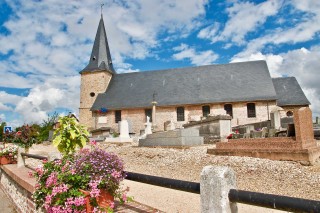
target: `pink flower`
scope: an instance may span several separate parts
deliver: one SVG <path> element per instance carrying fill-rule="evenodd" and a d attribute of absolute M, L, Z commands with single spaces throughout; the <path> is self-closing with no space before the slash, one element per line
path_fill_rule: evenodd
<path fill-rule="evenodd" d="M 30 179 L 31 178 L 33 177 L 33 172 L 32 171 L 28 171 L 28 175 Z"/>
<path fill-rule="evenodd" d="M 48 178 L 47 177 L 46 183 L 46 187 L 49 187 L 53 185 L 56 185 L 57 181 L 57 174 L 58 173 L 54 172 L 53 173 L 52 172 Z"/>
<path fill-rule="evenodd" d="M 49 161 L 47 159 L 43 159 L 42 162 L 43 163 L 47 163 Z"/>
<path fill-rule="evenodd" d="M 114 202 L 110 202 L 109 205 L 109 206 L 112 210 L 115 206 L 115 203 Z"/>
<path fill-rule="evenodd" d="M 97 142 L 95 140 L 91 140 L 90 143 L 90 145 L 95 146 L 97 145 Z"/>
<path fill-rule="evenodd" d="M 122 199 L 125 203 L 127 200 L 127 195 L 124 193 L 122 196 Z"/>

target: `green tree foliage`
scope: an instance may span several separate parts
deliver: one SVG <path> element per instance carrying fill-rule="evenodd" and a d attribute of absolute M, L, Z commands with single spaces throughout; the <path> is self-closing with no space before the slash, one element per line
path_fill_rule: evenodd
<path fill-rule="evenodd" d="M 4 134 L 3 129 L 4 131 L 4 126 L 6 126 L 6 122 L 2 122 L 0 126 L 0 141 L 3 141 Z"/>
<path fill-rule="evenodd" d="M 48 115 L 48 116 L 47 120 L 43 120 L 43 122 L 40 126 L 38 139 L 41 141 L 45 141 L 48 140 L 49 136 L 49 133 L 52 129 L 53 131 L 53 126 L 55 123 L 58 117 L 58 114 L 56 112 L 52 114 L 54 115 Z"/>
<path fill-rule="evenodd" d="M 53 141 L 53 145 L 57 147 L 60 152 L 65 156 L 69 154 L 74 153 L 77 147 L 83 148 L 88 140 L 89 133 L 88 132 L 85 126 L 79 124 L 75 118 L 66 116 L 64 117 L 60 117 L 58 121 L 59 123 L 58 127 L 54 132 L 53 137 L 54 137 Z"/>

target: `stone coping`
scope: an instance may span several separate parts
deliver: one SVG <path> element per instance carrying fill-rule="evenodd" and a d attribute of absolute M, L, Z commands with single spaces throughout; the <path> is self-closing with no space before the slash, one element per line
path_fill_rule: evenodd
<path fill-rule="evenodd" d="M 18 169 L 17 164 L 8 164 L 6 165 L 1 165 L 0 168 L 9 176 L 22 187 L 31 193 L 33 193 L 35 188 L 34 187 L 36 183 L 37 183 L 35 178 L 33 178 L 29 177 L 28 172 L 30 171 L 34 172 L 32 170 L 25 167 L 21 167 L 19 168 Z"/>

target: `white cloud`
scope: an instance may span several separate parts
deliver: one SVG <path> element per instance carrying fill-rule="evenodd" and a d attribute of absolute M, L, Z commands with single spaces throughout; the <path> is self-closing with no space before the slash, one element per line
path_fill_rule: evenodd
<path fill-rule="evenodd" d="M 2 103 L 0 103 L 0 110 L 5 111 L 12 111 L 12 108 Z"/>
<path fill-rule="evenodd" d="M 195 48 L 192 48 L 185 44 L 181 44 L 180 46 L 174 48 L 175 51 L 181 51 L 172 55 L 174 56 L 171 56 L 176 60 L 180 60 L 189 59 L 192 64 L 195 65 L 205 65 L 212 64 L 218 57 L 218 55 L 214 53 L 214 52 L 210 50 L 204 51 L 196 51 Z"/>
<path fill-rule="evenodd" d="M 283 74 L 279 73 L 279 68 L 282 64 L 283 60 L 283 57 L 280 55 L 276 55 L 270 54 L 264 55 L 260 52 L 256 52 L 258 53 L 255 53 L 245 57 L 237 57 L 232 58 L 231 63 L 238 62 L 252 61 L 259 60 L 264 60 L 267 62 L 271 77 L 281 77 L 282 75 Z"/>
<path fill-rule="evenodd" d="M 260 51 L 268 44 L 278 45 L 285 44 L 294 44 L 304 42 L 311 40 L 315 37 L 320 33 L 320 24 L 319 26 L 320 18 L 320 1 L 307 0 L 305 1 L 294 1 L 290 2 L 295 9 L 294 13 L 295 12 L 299 13 L 304 12 L 306 17 L 301 16 L 296 20 L 291 20 L 296 23 L 290 28 L 277 28 L 272 31 L 268 32 L 265 36 L 259 37 L 248 42 L 246 49 L 236 55 L 239 57 L 245 57 L 256 52 Z"/>
<path fill-rule="evenodd" d="M 221 41 L 229 41 L 229 40 L 235 44 L 241 45 L 245 43 L 245 37 L 249 32 L 253 32 L 257 28 L 264 24 L 267 18 L 276 14 L 281 6 L 283 0 L 269 0 L 259 4 L 255 4 L 247 1 L 243 2 L 238 2 L 234 3 L 231 7 L 227 8 L 229 19 L 226 23 L 223 30 L 221 32 L 219 31 L 220 25 L 216 23 L 201 30 L 198 35 L 199 38 L 205 38 L 211 40 L 212 42 Z"/>
<path fill-rule="evenodd" d="M 57 108 L 69 108 L 72 112 L 76 110 L 79 104 L 79 96 L 78 85 L 79 77 L 65 79 L 64 78 L 64 82 L 62 78 L 54 79 L 50 80 L 45 84 L 41 86 L 37 86 L 31 89 L 29 94 L 27 97 L 23 97 L 20 102 L 16 106 L 15 111 L 21 115 L 25 121 L 30 122 L 40 122 L 47 117 L 47 114 L 53 111 Z"/>
<path fill-rule="evenodd" d="M 283 76 L 294 76 L 297 80 L 305 93 L 308 99 L 311 103 L 311 107 L 314 116 L 320 116 L 320 96 L 319 98 L 320 90 L 319 76 L 320 64 L 320 46 L 315 46 L 309 49 L 303 48 L 290 51 L 277 55 L 270 54 L 264 55 L 261 52 L 249 55 L 246 57 L 234 57 L 232 62 L 240 61 L 257 60 L 266 60 L 272 77 Z"/>
<path fill-rule="evenodd" d="M 0 114 L 0 122 L 5 122 L 6 118 L 5 114 L 1 113 L 3 114 Z"/>
<path fill-rule="evenodd" d="M 6 60 L 0 60 L 0 87 L 19 88 L 31 88 L 27 97 L 13 96 L 0 92 L 0 99 L 4 100 L 0 106 L 0 110 L 13 110 L 21 115 L 23 122 L 40 122 L 46 117 L 47 113 L 57 108 L 67 108 L 77 113 L 79 105 L 80 77 L 78 72 L 85 67 L 88 61 L 100 17 L 100 5 L 93 1 L 71 1 L 66 4 L 64 0 L 46 1 L 39 1 L 5 0 L 14 13 L 3 25 L 9 33 L 0 35 L 0 54 L 6 55 Z M 158 57 L 149 52 L 151 48 L 160 46 L 162 41 L 158 38 L 159 34 L 166 32 L 168 36 L 187 34 L 199 25 L 198 18 L 205 14 L 205 6 L 208 0 L 191 0 L 186 2 L 177 0 L 171 0 L 164 2 L 160 0 L 151 1 L 147 0 L 111 1 L 106 2 L 103 9 L 104 20 L 114 64 L 118 72 L 134 72 L 139 70 L 133 69 L 131 64 L 124 61 L 128 58 L 141 59 L 152 56 Z M 10 97 L 15 99 L 10 101 Z M 17 106 L 12 109 L 12 105 Z"/>

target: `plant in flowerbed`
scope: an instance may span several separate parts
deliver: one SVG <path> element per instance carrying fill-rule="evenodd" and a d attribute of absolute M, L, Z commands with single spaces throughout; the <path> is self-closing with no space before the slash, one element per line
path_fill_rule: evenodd
<path fill-rule="evenodd" d="M 124 166 L 122 161 L 117 155 L 107 152 L 96 147 L 93 142 L 90 149 L 84 148 L 77 151 L 75 150 L 84 146 L 83 140 L 87 141 L 87 132 L 84 127 L 73 121 L 74 118 L 64 118 L 61 122 L 59 129 L 54 135 L 61 135 L 58 139 L 59 143 L 53 141 L 63 155 L 62 159 L 44 163 L 36 168 L 34 175 L 38 182 L 33 197 L 37 208 L 44 207 L 49 212 L 113 212 L 114 204 L 114 199 L 119 199 L 120 204 L 124 202 L 128 199 L 126 195 L 127 190 L 121 190 L 120 183 L 125 177 Z M 71 134 L 60 126 L 69 123 L 65 127 L 74 130 Z"/>
<path fill-rule="evenodd" d="M 29 148 L 34 144 L 39 144 L 40 142 L 37 137 L 38 137 L 38 133 L 39 134 L 35 126 L 24 125 L 18 128 L 17 127 L 17 131 L 15 134 L 13 139 L 12 140 L 13 143 L 23 148 L 25 148 L 25 152 L 27 153 L 29 152 Z"/>
<path fill-rule="evenodd" d="M 5 145 L 5 144 L 0 146 L 0 163 L 1 165 L 8 164 L 16 163 L 17 162 L 16 157 L 17 159 L 18 147 L 12 144 Z"/>

